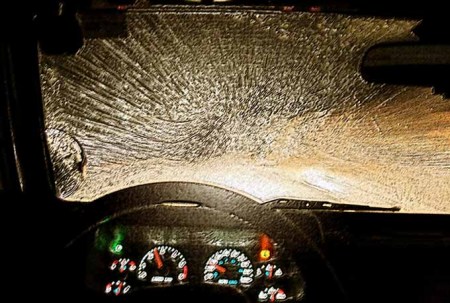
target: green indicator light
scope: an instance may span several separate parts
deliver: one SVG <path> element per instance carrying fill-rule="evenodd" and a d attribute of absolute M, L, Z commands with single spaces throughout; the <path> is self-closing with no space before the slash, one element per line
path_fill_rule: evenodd
<path fill-rule="evenodd" d="M 113 249 L 114 254 L 115 253 L 119 253 L 123 250 L 123 246 L 121 244 L 117 244 Z"/>
<path fill-rule="evenodd" d="M 114 239 L 111 241 L 109 249 L 111 253 L 118 255 L 120 255 L 123 251 L 123 247 L 122 242 L 124 238 L 124 231 L 120 229 L 116 229 L 114 235 Z"/>

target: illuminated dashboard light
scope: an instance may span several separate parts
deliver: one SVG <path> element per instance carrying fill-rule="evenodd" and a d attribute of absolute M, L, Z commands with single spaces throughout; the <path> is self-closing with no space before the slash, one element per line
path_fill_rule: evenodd
<path fill-rule="evenodd" d="M 123 248 L 124 248 L 122 244 L 125 237 L 124 230 L 117 229 L 115 232 L 113 240 L 110 243 L 109 249 L 111 253 L 118 255 L 119 255 L 123 252 Z"/>
<path fill-rule="evenodd" d="M 260 259 L 262 260 L 266 260 L 270 258 L 271 254 L 270 250 L 266 249 L 262 249 L 260 252 Z"/>
<path fill-rule="evenodd" d="M 122 252 L 123 248 L 124 247 L 120 244 L 118 244 L 114 246 L 113 249 L 113 253 L 118 253 Z"/>
<path fill-rule="evenodd" d="M 274 250 L 273 249 L 273 244 L 271 238 L 266 234 L 261 234 L 259 240 L 260 248 L 259 257 L 259 261 L 266 261 L 271 258 L 272 255 Z"/>

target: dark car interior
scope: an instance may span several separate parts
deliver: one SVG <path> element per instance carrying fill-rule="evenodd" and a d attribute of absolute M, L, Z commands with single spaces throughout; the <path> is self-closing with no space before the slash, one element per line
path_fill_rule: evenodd
<path fill-rule="evenodd" d="M 435 1 L 401 4 L 384 1 L 227 1 L 42 0 L 16 6 L 3 26 L 8 32 L 1 43 L 0 199 L 5 207 L 4 231 L 7 235 L 4 248 L 11 255 L 6 262 L 14 277 L 4 276 L 8 281 L 5 290 L 17 301 L 27 298 L 73 302 L 272 302 L 412 302 L 450 303 L 450 214 L 446 212 L 407 212 L 394 203 L 368 205 L 304 198 L 287 194 L 263 200 L 243 190 L 211 182 L 176 178 L 177 166 L 173 168 L 174 178 L 147 182 L 121 183 L 119 178 L 94 179 L 84 193 L 81 177 L 92 159 L 80 157 L 68 170 L 64 156 L 55 156 L 47 126 L 53 119 L 47 108 L 55 97 L 49 74 L 55 70 L 61 72 L 63 81 L 86 88 L 93 78 L 76 78 L 77 57 L 81 54 L 89 59 L 89 41 L 115 41 L 127 36 L 127 14 L 161 14 L 170 11 L 176 20 L 190 14 L 216 18 L 239 18 L 239 14 L 265 14 L 281 23 L 286 13 L 296 22 L 296 16 L 329 15 L 345 18 L 388 18 L 417 21 L 415 41 L 383 41 L 366 47 L 357 67 L 361 80 L 372 85 L 411 87 L 424 87 L 448 106 L 450 91 L 450 20 Z M 450 153 L 447 149 L 441 161 L 447 180 Z M 446 186 L 430 190 L 449 195 Z M 89 196 L 89 189 L 109 188 Z M 290 65 L 282 65 L 275 73 L 282 73 Z M 450 201 L 439 204 L 447 210 Z M 91 102 L 100 104 L 103 100 L 93 98 Z M 189 73 L 202 74 L 193 68 Z"/>

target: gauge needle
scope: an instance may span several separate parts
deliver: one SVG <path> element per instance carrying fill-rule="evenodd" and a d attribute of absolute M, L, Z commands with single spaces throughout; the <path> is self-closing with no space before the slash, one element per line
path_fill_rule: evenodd
<path fill-rule="evenodd" d="M 221 274 L 225 273 L 226 272 L 226 268 L 222 266 L 218 265 L 215 265 L 216 270 Z"/>
<path fill-rule="evenodd" d="M 270 298 L 270 302 L 275 302 L 275 297 L 276 293 L 272 293 L 274 294 L 271 294 Z"/>
<path fill-rule="evenodd" d="M 123 284 L 123 282 L 120 282 L 118 286 L 115 291 L 114 290 L 116 296 L 120 295 L 122 290 Z"/>
<path fill-rule="evenodd" d="M 268 280 L 269 279 L 271 279 L 273 275 L 273 267 L 270 267 L 269 272 Z"/>
<path fill-rule="evenodd" d="M 156 263 L 158 269 L 161 269 L 163 266 L 163 262 L 159 253 L 156 247 L 153 252 L 154 252 L 154 255 Z"/>

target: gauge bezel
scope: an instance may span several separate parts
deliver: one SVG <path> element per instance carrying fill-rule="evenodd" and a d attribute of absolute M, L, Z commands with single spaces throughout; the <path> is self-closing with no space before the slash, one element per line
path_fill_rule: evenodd
<path fill-rule="evenodd" d="M 203 283 L 215 284 L 232 287 L 238 287 L 247 288 L 251 286 L 255 279 L 255 273 L 254 266 L 249 256 L 240 248 L 230 247 L 226 247 L 216 251 L 211 255 L 209 257 L 205 264 L 203 272 Z M 227 269 L 224 265 L 228 262 L 228 258 L 232 258 L 229 260 L 233 267 L 240 267 L 235 274 L 239 276 L 239 279 L 220 279 L 220 274 L 217 269 L 213 269 L 214 266 L 219 266 L 227 270 Z M 221 261 L 223 257 L 227 260 Z M 237 263 L 234 265 L 233 259 Z M 240 269 L 243 272 L 239 273 Z"/>
<path fill-rule="evenodd" d="M 148 282 L 152 286 L 170 286 L 178 284 L 183 284 L 188 282 L 188 264 L 186 259 L 183 253 L 178 249 L 170 245 L 155 245 L 145 253 L 138 265 L 136 272 L 136 276 L 139 281 L 144 282 Z M 171 252 L 170 258 L 176 260 L 180 259 L 179 262 L 173 262 L 176 264 L 177 274 L 170 277 L 168 274 L 158 276 L 158 279 L 153 279 L 157 276 L 150 277 L 146 270 L 147 266 L 147 262 L 153 260 L 154 254 L 156 249 L 160 254 L 162 249 L 166 251 Z M 142 273 L 145 273 L 145 276 L 141 277 Z M 163 255 L 167 254 L 165 252 L 161 254 Z M 184 265 L 180 265 L 183 261 Z M 179 275 L 183 275 L 182 279 Z M 178 254 L 174 257 L 173 254 Z M 153 256 L 151 259 L 150 256 Z"/>

